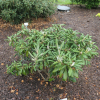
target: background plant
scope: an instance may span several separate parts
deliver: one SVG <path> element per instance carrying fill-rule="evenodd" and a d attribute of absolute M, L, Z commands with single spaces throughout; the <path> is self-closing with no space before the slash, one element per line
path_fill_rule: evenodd
<path fill-rule="evenodd" d="M 66 29 L 61 26 L 63 25 L 52 25 L 54 26 L 49 28 L 41 31 L 35 30 L 29 30 L 24 28 L 24 25 L 22 25 L 22 30 L 17 32 L 17 33 L 9 37 L 8 36 L 9 45 L 14 47 L 16 51 L 20 58 L 20 61 L 14 61 L 9 67 L 7 64 L 7 72 L 16 75 L 27 75 L 30 71 L 31 73 L 38 72 L 45 81 L 52 81 L 57 76 L 63 80 L 66 81 L 67 79 L 72 81 L 76 81 L 76 78 L 78 78 L 78 72 L 80 69 L 81 71 L 83 66 L 89 64 L 90 62 L 90 60 L 93 56 L 99 54 L 95 51 L 97 50 L 97 46 L 96 46 L 94 41 L 93 43 L 90 35 L 89 37 L 88 33 L 86 36 L 83 34 L 76 31 L 74 31 L 71 29 Z M 48 77 L 44 77 L 42 73 L 40 72 L 44 72 L 47 76 Z"/>
<path fill-rule="evenodd" d="M 96 16 L 100 17 L 100 13 L 99 12 Z"/>
<path fill-rule="evenodd" d="M 100 0 L 71 0 L 72 2 L 76 2 L 78 4 L 83 4 L 89 9 L 93 8 L 97 8 L 100 2 Z"/>
<path fill-rule="evenodd" d="M 40 17 L 46 17 L 54 13 L 55 11 L 55 4 L 51 1 L 53 0 L 0 0 L 0 16 L 5 20 L 8 22 L 10 22 L 16 24 L 20 23 L 21 21 L 27 19 L 35 17 L 35 18 Z"/>

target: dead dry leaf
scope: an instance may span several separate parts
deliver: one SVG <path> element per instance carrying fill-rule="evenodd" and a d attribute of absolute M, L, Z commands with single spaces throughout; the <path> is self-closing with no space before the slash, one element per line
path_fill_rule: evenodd
<path fill-rule="evenodd" d="M 41 85 L 43 85 L 43 82 L 40 82 Z"/>
<path fill-rule="evenodd" d="M 59 89 L 63 89 L 63 87 L 59 87 Z"/>
<path fill-rule="evenodd" d="M 48 82 L 45 83 L 48 85 Z"/>
<path fill-rule="evenodd" d="M 36 99 L 39 99 L 39 97 L 36 97 Z"/>
<path fill-rule="evenodd" d="M 1 63 L 2 67 L 4 64 L 5 63 Z"/>
<path fill-rule="evenodd" d="M 25 80 L 21 80 L 22 84 L 24 81 Z"/>
<path fill-rule="evenodd" d="M 59 84 L 57 84 L 56 87 L 59 88 Z"/>
<path fill-rule="evenodd" d="M 28 79 L 33 80 L 33 78 L 31 77 Z"/>
<path fill-rule="evenodd" d="M 39 92 L 40 90 L 39 89 L 35 92 Z"/>
<path fill-rule="evenodd" d="M 16 95 L 18 95 L 18 92 L 16 92 Z"/>
<path fill-rule="evenodd" d="M 14 93 L 16 91 L 12 89 L 11 88 L 11 93 Z"/>
<path fill-rule="evenodd" d="M 29 96 L 27 96 L 26 99 L 29 99 Z"/>
<path fill-rule="evenodd" d="M 40 81 L 40 78 L 38 78 L 38 81 Z"/>

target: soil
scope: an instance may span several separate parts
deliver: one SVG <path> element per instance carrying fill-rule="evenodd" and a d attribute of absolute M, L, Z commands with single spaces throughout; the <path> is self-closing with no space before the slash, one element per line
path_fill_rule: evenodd
<path fill-rule="evenodd" d="M 56 78 L 56 80 L 52 82 L 44 82 L 39 74 L 34 74 L 27 76 L 16 76 L 9 74 L 7 74 L 6 69 L 6 64 L 10 65 L 14 60 L 18 60 L 16 59 L 18 58 L 14 57 L 15 53 L 13 48 L 9 46 L 9 43 L 4 39 L 7 39 L 7 36 L 11 36 L 11 35 L 16 33 L 17 31 L 21 29 L 21 24 L 17 25 L 10 25 L 10 23 L 7 23 L 0 18 L 0 100 L 58 100 L 61 98 L 66 98 L 69 100 L 100 100 L 100 56 L 96 57 L 94 57 L 91 61 L 91 65 L 87 66 L 84 66 L 83 71 L 79 72 L 79 78 L 78 78 L 76 83 L 70 82 L 69 81 L 63 82 L 58 78 Z M 100 12 L 100 8 L 94 9 L 89 10 L 83 7 L 81 7 L 77 5 L 67 5 L 72 8 L 71 9 L 70 12 L 66 12 L 58 11 L 53 15 L 47 18 L 38 18 L 37 20 L 33 18 L 31 23 L 29 24 L 28 28 L 33 29 L 37 29 L 42 30 L 43 28 L 47 28 L 51 26 L 53 25 L 51 24 L 64 24 L 67 26 L 63 26 L 67 29 L 68 28 L 72 28 L 73 30 L 77 30 L 82 33 L 91 35 L 94 42 L 95 42 L 99 49 L 98 50 L 99 55 L 100 53 L 100 18 L 95 16 L 96 14 Z"/>

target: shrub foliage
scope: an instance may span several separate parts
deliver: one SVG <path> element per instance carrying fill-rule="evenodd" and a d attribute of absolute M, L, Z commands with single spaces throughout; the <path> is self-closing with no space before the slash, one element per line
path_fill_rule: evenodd
<path fill-rule="evenodd" d="M 85 4 L 85 6 L 89 9 L 93 8 L 97 8 L 100 2 L 100 0 L 72 0 L 70 1 L 75 2 L 79 4 Z"/>
<path fill-rule="evenodd" d="M 63 25 L 52 25 L 54 26 L 49 28 L 41 31 L 35 30 L 31 30 L 25 29 L 23 25 L 22 26 L 23 30 L 16 32 L 18 33 L 13 35 L 9 37 L 8 36 L 9 45 L 14 47 L 16 51 L 20 58 L 20 61 L 14 61 L 9 67 L 7 64 L 7 72 L 16 75 L 28 75 L 30 71 L 31 73 L 38 72 L 45 81 L 52 81 L 57 76 L 63 80 L 66 81 L 67 79 L 73 81 L 75 81 L 78 76 L 78 72 L 80 69 L 81 71 L 83 66 L 89 64 L 90 60 L 93 56 L 99 54 L 95 51 L 97 50 L 97 46 L 96 46 L 94 41 L 93 43 L 90 35 L 89 37 L 88 33 L 86 36 L 83 34 L 76 31 L 74 31 L 71 29 L 66 29 L 61 26 Z M 44 72 L 47 76 L 48 77 L 44 77 L 41 72 Z"/>
<path fill-rule="evenodd" d="M 17 24 L 21 22 L 21 21 L 27 19 L 28 17 L 28 19 L 32 17 L 36 17 L 34 18 L 41 17 L 46 17 L 54 13 L 55 9 L 54 2 L 53 4 L 52 0 L 0 0 L 0 16 L 5 20 L 8 22 L 13 22 L 11 23 Z"/>

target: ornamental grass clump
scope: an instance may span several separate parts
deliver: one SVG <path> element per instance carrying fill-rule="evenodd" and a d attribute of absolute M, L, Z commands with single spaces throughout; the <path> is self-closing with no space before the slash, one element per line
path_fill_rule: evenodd
<path fill-rule="evenodd" d="M 8 36 L 9 45 L 14 47 L 14 51 L 15 50 L 17 55 L 19 55 L 20 59 L 19 61 L 14 61 L 9 67 L 7 64 L 7 72 L 17 76 L 20 75 L 29 75 L 27 74 L 36 72 L 40 74 L 42 78 L 46 81 L 50 81 L 54 80 L 56 76 L 60 76 L 58 77 L 63 79 L 62 80 L 66 81 L 67 80 L 75 82 L 78 77 L 78 74 L 79 70 L 82 70 L 82 67 L 90 63 L 90 60 L 93 56 L 98 55 L 97 50 L 98 49 L 94 42 L 92 40 L 91 35 L 90 37 L 87 33 L 86 37 L 84 34 L 74 31 L 71 29 L 66 29 L 61 26 L 63 25 L 54 25 L 51 27 L 47 29 L 44 29 L 40 31 L 34 29 L 30 30 L 24 28 L 24 25 L 22 25 L 22 30 L 17 32 L 17 33 L 9 37 Z M 44 72 L 45 73 L 47 77 L 46 78 L 42 72 Z"/>

